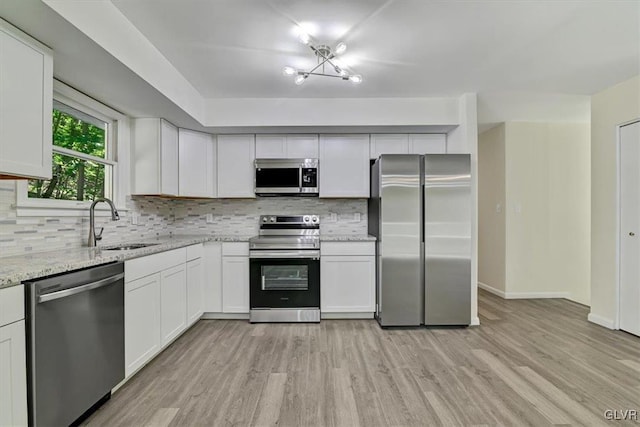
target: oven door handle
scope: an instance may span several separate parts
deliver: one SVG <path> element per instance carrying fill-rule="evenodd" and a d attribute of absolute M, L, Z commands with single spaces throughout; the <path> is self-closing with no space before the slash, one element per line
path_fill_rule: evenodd
<path fill-rule="evenodd" d="M 294 250 L 286 251 L 283 250 L 279 251 L 250 251 L 249 257 L 252 259 L 320 259 L 320 251 L 316 250 Z"/>

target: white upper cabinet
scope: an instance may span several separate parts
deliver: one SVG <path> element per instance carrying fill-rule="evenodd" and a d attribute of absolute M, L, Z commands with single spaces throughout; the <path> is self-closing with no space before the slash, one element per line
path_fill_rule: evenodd
<path fill-rule="evenodd" d="M 51 50 L 32 39 L 0 18 L 0 177 L 22 177 L 50 179 L 52 175 L 52 104 L 53 65 Z"/>
<path fill-rule="evenodd" d="M 287 139 L 286 135 L 256 135 L 255 146 L 255 154 L 257 159 L 268 158 L 274 158 L 279 159 L 287 157 Z"/>
<path fill-rule="evenodd" d="M 179 195 L 186 197 L 204 197 L 213 198 L 217 196 L 216 154 L 216 146 L 215 137 L 210 134 L 183 129 L 179 129 L 178 143 L 179 147 Z"/>
<path fill-rule="evenodd" d="M 154 118 L 134 119 L 132 124 L 133 146 L 133 173 L 134 179 L 133 194 L 146 195 L 166 195 L 179 196 L 179 171 L 178 164 L 179 152 L 177 127 L 162 119 Z"/>
<path fill-rule="evenodd" d="M 351 135 L 320 135 L 319 173 L 320 197 L 349 197 L 368 198 L 370 193 L 369 184 L 370 173 L 369 152 L 369 134 L 353 134 Z"/>
<path fill-rule="evenodd" d="M 370 159 L 376 159 L 383 154 L 407 154 L 409 151 L 409 134 L 371 134 L 370 145 Z"/>
<path fill-rule="evenodd" d="M 312 134 L 307 135 L 256 135 L 256 158 L 285 158 L 289 159 L 306 158 L 318 158 L 318 135 Z"/>
<path fill-rule="evenodd" d="M 443 154 L 447 152 L 446 141 L 446 134 L 409 134 L 409 139 L 408 154 Z"/>
<path fill-rule="evenodd" d="M 254 135 L 218 135 L 217 140 L 218 190 L 218 197 L 223 198 L 255 198 L 254 181 L 255 168 L 254 163 L 255 157 L 255 139 Z"/>
<path fill-rule="evenodd" d="M 370 145 L 370 159 L 376 159 L 383 154 L 431 154 L 446 153 L 446 134 L 372 134 Z"/>
<path fill-rule="evenodd" d="M 287 158 L 293 159 L 300 158 L 309 158 L 313 159 L 318 158 L 319 154 L 318 139 L 318 135 L 287 135 Z"/>

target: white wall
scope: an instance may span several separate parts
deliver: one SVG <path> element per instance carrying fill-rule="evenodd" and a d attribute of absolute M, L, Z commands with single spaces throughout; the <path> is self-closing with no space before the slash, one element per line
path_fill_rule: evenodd
<path fill-rule="evenodd" d="M 480 283 L 500 295 L 509 298 L 540 298 L 563 297 L 588 305 L 590 298 L 590 158 L 589 124 L 584 123 L 541 123 L 511 122 L 482 133 L 480 140 L 480 173 L 481 183 L 480 196 L 485 199 L 479 202 L 480 215 Z M 502 199 L 502 212 L 496 212 L 496 206 Z"/>
<path fill-rule="evenodd" d="M 592 244 L 591 249 L 591 312 L 588 320 L 614 329 L 616 322 L 617 257 L 617 181 L 618 177 L 616 127 L 620 124 L 640 118 L 640 75 L 631 79 L 596 94 L 592 97 L 591 118 L 591 172 L 592 176 L 591 207 L 592 214 L 591 223 Z"/>
<path fill-rule="evenodd" d="M 479 135 L 478 148 L 478 178 L 479 182 L 478 193 L 478 211 L 479 221 L 478 244 L 478 281 L 499 291 L 505 293 L 505 261 L 506 257 L 505 248 L 506 243 L 505 238 L 506 229 L 505 216 L 505 125 L 501 124 Z"/>
<path fill-rule="evenodd" d="M 590 237 L 590 175 L 589 124 L 533 123 L 514 122 L 506 124 L 505 134 L 506 142 L 506 280 L 508 293 L 514 296 L 566 297 L 584 304 L 589 304 Z"/>

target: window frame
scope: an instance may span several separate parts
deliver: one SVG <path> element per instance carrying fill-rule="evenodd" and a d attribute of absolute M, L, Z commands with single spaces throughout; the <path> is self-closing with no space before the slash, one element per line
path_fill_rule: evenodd
<path fill-rule="evenodd" d="M 119 211 L 126 211 L 124 200 L 125 188 L 121 185 L 123 181 L 123 167 L 126 162 L 121 162 L 121 154 L 126 154 L 126 149 L 122 145 L 129 142 L 122 139 L 123 133 L 119 131 L 121 122 L 127 127 L 127 117 L 119 112 L 72 88 L 54 79 L 53 92 L 53 99 L 72 108 L 101 120 L 107 124 L 105 158 L 100 158 L 54 145 L 52 140 L 52 154 L 57 153 L 95 162 L 111 166 L 111 179 L 105 181 L 105 190 L 110 187 L 111 199 L 116 205 Z M 28 180 L 18 180 L 16 187 L 16 216 L 87 216 L 91 201 L 81 201 L 54 199 L 28 198 Z M 100 216 L 106 216 L 111 213 L 106 204 L 98 204 L 96 208 L 96 214 Z"/>

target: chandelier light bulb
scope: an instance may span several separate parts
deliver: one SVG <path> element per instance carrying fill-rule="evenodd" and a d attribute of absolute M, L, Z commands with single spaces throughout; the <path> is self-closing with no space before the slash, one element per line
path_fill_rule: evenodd
<path fill-rule="evenodd" d="M 311 40 L 311 37 L 305 32 L 301 32 L 298 37 L 300 41 L 301 42 L 306 45 L 309 45 Z"/>
<path fill-rule="evenodd" d="M 362 81 L 363 80 L 361 75 L 353 75 L 349 77 L 349 79 L 352 83 L 356 84 L 360 84 Z"/>
<path fill-rule="evenodd" d="M 282 71 L 284 76 L 292 76 L 297 73 L 297 70 L 292 67 L 288 66 L 285 66 Z"/>
<path fill-rule="evenodd" d="M 346 70 L 342 69 L 339 72 L 340 76 L 344 77 L 348 77 L 348 72 Z"/>
<path fill-rule="evenodd" d="M 335 49 L 334 51 L 336 55 L 339 55 L 345 52 L 347 48 L 347 45 L 343 42 L 341 42 L 337 44 Z"/>
<path fill-rule="evenodd" d="M 294 81 L 296 85 L 300 85 L 304 83 L 308 76 L 300 74 L 302 75 L 295 76 L 297 77 L 294 80 Z"/>

